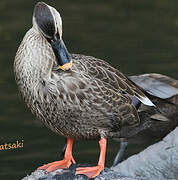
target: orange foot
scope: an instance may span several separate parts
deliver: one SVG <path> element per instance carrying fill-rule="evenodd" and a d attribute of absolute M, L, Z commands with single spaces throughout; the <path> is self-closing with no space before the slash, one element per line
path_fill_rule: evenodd
<path fill-rule="evenodd" d="M 72 155 L 72 147 L 74 140 L 69 138 L 68 137 L 67 142 L 66 150 L 65 152 L 64 159 L 60 161 L 56 161 L 45 165 L 38 168 L 40 170 L 46 170 L 47 172 L 51 172 L 56 170 L 58 169 L 62 169 L 69 168 L 72 163 L 75 163 L 75 161 Z"/>
<path fill-rule="evenodd" d="M 83 174 L 89 177 L 89 178 L 93 178 L 99 175 L 100 173 L 104 168 L 104 166 L 97 165 L 99 166 L 91 167 L 81 167 L 77 168 L 76 173 L 77 174 Z"/>
<path fill-rule="evenodd" d="M 57 170 L 58 169 L 62 169 L 69 168 L 73 161 L 74 164 L 75 162 L 75 161 L 72 157 L 72 160 L 68 159 L 60 160 L 62 161 L 57 161 L 50 163 L 47 164 L 38 168 L 40 170 L 46 170 L 47 172 L 51 172 Z"/>

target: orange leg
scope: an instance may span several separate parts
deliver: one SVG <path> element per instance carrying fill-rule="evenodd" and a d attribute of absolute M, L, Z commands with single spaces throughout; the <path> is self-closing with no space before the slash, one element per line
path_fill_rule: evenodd
<path fill-rule="evenodd" d="M 94 167 L 81 167 L 77 168 L 76 173 L 77 174 L 84 174 L 90 178 L 93 178 L 99 175 L 100 173 L 104 168 L 105 161 L 106 145 L 107 141 L 106 138 L 101 138 L 99 142 L 100 146 L 100 155 L 98 163 L 98 165 Z"/>
<path fill-rule="evenodd" d="M 69 138 L 68 137 L 67 142 L 66 150 L 65 152 L 64 159 L 60 161 L 56 161 L 45 165 L 38 168 L 38 169 L 42 170 L 46 170 L 47 172 L 51 172 L 56 170 L 57 169 L 62 169 L 69 168 L 72 163 L 75 163 L 75 161 L 72 155 L 72 148 L 74 140 Z"/>

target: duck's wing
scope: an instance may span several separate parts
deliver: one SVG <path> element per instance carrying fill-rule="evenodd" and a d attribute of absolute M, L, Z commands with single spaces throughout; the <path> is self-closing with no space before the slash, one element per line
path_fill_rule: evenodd
<path fill-rule="evenodd" d="M 79 55 L 73 54 L 72 57 L 75 61 L 75 63 L 74 65 L 78 72 L 82 72 L 95 79 L 98 79 L 102 81 L 107 87 L 112 89 L 113 90 L 118 93 L 125 94 L 129 95 L 131 97 L 135 97 L 139 100 L 144 104 L 150 106 L 154 106 L 154 105 L 136 85 L 130 80 L 125 76 L 118 70 L 113 67 L 108 63 L 100 59 L 89 56 Z"/>
<path fill-rule="evenodd" d="M 111 127 L 111 131 L 115 131 L 124 126 L 131 126 L 139 124 L 139 119 L 137 111 L 131 100 L 130 96 L 125 92 L 121 92 L 124 90 L 117 89 L 118 85 L 113 81 L 109 82 L 110 77 L 105 73 L 108 73 L 104 71 L 98 72 L 102 74 L 93 73 L 86 63 L 81 62 L 73 60 L 73 65 L 71 71 L 62 71 L 60 70 L 55 72 L 56 78 L 54 82 L 58 83 L 54 87 L 57 92 L 53 94 L 55 95 L 57 100 L 60 99 L 60 103 L 67 107 L 71 107 L 68 109 L 72 109 L 74 113 L 78 115 L 79 111 L 82 118 L 83 115 L 83 119 L 87 118 L 93 120 L 89 122 L 95 126 L 97 123 L 97 127 L 106 128 Z M 89 123 L 82 119 L 83 124 Z M 106 76 L 101 78 L 101 75 Z M 75 108 L 78 110 L 76 112 Z"/>
<path fill-rule="evenodd" d="M 130 76 L 129 78 L 136 84 L 141 87 L 150 94 L 163 99 L 171 98 L 173 96 L 178 95 L 178 80 L 176 80 L 164 75 L 153 73 L 149 73 L 151 74 L 146 74 L 134 76 Z"/>

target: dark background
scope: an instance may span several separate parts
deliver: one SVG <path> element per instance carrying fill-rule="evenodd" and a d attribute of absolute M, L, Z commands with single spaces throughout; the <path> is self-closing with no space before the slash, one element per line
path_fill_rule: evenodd
<path fill-rule="evenodd" d="M 178 54 L 177 50 L 178 44 L 178 0 L 172 0 L 104 0 L 66 0 L 52 1 L 46 0 L 45 2 L 55 7 L 60 13 L 63 19 L 63 38 L 69 52 L 95 56 L 107 61 L 127 75 L 131 75 L 155 72 L 167 75 L 178 79 Z M 32 1 L 16 0 L 12 1 L 8 0 L 1 0 L 0 3 L 0 144 L 9 143 L 24 140 L 24 148 L 20 149 L 4 151 L 0 151 L 0 179 L 5 180 L 20 179 L 33 171 L 39 166 L 52 161 L 59 160 L 59 155 L 65 142 L 64 138 L 60 137 L 49 130 L 33 117 L 20 98 L 17 89 L 14 79 L 13 68 L 14 57 L 17 49 L 25 33 L 31 26 L 31 22 L 34 5 L 38 1 Z M 91 141 L 76 143 L 74 149 L 74 156 L 77 162 L 84 163 L 84 162 L 93 164 L 97 163 L 99 150 L 97 142 Z M 110 166 L 116 153 L 119 148 L 119 143 L 113 141 L 109 141 L 107 151 L 106 166 Z M 140 146 L 131 145 L 126 154 L 127 156 L 136 153 L 146 146 L 141 144 Z"/>

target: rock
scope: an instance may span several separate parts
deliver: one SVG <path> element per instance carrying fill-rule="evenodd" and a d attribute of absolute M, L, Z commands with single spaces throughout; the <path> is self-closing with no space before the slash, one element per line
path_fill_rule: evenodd
<path fill-rule="evenodd" d="M 138 154 L 132 156 L 115 167 L 107 168 L 97 177 L 96 176 L 95 180 L 113 180 L 111 179 L 118 180 L 167 180 L 169 179 L 174 180 L 178 180 L 178 127 L 170 133 L 161 141 L 149 147 L 143 151 Z M 79 175 L 75 176 L 75 168 L 82 165 L 72 165 L 69 169 L 63 170 L 57 170 L 50 173 L 46 173 L 45 171 L 39 170 L 34 171 L 30 176 L 26 176 L 21 180 L 84 180 L 89 179 L 84 175 Z M 81 166 L 86 166 L 85 164 Z"/>
<path fill-rule="evenodd" d="M 129 158 L 125 161 L 124 161 L 117 166 L 111 169 L 113 170 L 121 177 L 130 177 L 123 180 L 137 179 L 148 180 L 167 180 L 169 179 L 174 180 L 178 180 L 178 131 L 178 127 L 169 134 L 161 141 L 149 147 L 142 152 Z"/>

